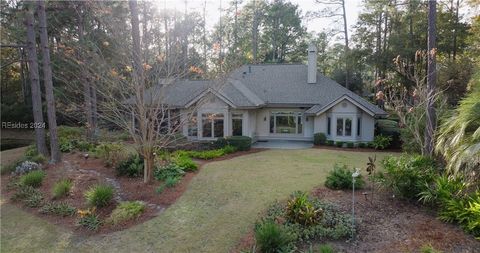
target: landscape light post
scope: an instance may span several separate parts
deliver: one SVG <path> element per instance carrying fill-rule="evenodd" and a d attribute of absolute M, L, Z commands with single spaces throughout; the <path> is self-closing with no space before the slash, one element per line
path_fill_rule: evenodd
<path fill-rule="evenodd" d="M 351 236 L 352 240 L 354 239 L 355 221 L 355 183 L 356 179 L 360 174 L 359 168 L 355 168 L 355 172 L 353 173 L 352 174 L 352 227 Z"/>

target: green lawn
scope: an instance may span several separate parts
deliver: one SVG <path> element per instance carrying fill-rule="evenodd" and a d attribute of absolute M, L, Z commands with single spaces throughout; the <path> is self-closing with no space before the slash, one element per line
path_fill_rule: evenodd
<path fill-rule="evenodd" d="M 314 186 L 322 185 L 327 171 L 331 169 L 334 163 L 339 162 L 352 166 L 363 167 L 368 156 L 374 153 L 311 149 L 305 150 L 271 150 L 208 164 L 191 182 L 188 189 L 178 201 L 159 216 L 147 222 L 129 229 L 104 236 L 95 236 L 87 238 L 76 237 L 57 227 L 6 204 L 2 204 L 1 221 L 1 240 L 2 252 L 30 252 L 42 249 L 47 252 L 197 252 L 228 252 L 253 225 L 259 214 L 272 200 L 285 198 L 294 190 L 311 190 Z M 378 162 L 389 153 L 377 153 Z"/>

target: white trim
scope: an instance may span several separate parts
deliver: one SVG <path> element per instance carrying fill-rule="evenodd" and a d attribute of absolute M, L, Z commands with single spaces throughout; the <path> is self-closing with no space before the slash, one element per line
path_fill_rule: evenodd
<path fill-rule="evenodd" d="M 186 108 L 190 107 L 192 105 L 198 101 L 203 97 L 209 93 L 211 93 L 222 100 L 222 101 L 226 103 L 233 108 L 237 108 L 232 102 L 218 92 L 210 88 L 209 88 L 203 92 L 199 95 L 186 104 L 185 107 Z"/>
<path fill-rule="evenodd" d="M 354 100 L 349 96 L 347 95 L 343 95 L 343 96 L 333 101 L 329 104 L 323 108 L 323 109 L 316 113 L 316 116 L 318 116 L 339 103 L 346 99 L 347 100 L 356 106 L 360 108 L 367 113 L 372 116 L 375 116 L 375 113 L 374 113 Z"/>

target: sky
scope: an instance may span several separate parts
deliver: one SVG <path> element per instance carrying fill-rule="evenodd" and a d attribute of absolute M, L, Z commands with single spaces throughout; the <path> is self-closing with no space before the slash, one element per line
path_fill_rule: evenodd
<path fill-rule="evenodd" d="M 207 15 L 207 27 L 211 28 L 219 21 L 220 13 L 220 3 L 222 8 L 226 8 L 232 0 L 207 0 L 206 17 Z M 351 34 L 353 27 L 356 23 L 358 18 L 358 14 L 363 10 L 362 0 L 346 0 L 347 23 Z M 344 24 L 336 24 L 332 23 L 331 19 L 324 18 L 322 19 L 308 20 L 304 19 L 304 23 L 307 28 L 308 32 L 321 32 L 330 30 L 332 26 L 341 25 Z M 314 11 L 323 9 L 325 5 L 315 3 L 315 0 L 290 0 L 290 2 L 298 4 L 303 14 L 304 14 L 308 11 Z M 185 9 L 185 0 L 153 0 L 157 7 L 161 9 L 165 6 L 169 9 L 176 9 L 182 11 Z M 187 11 L 195 11 L 202 12 L 203 8 L 204 0 L 187 0 Z M 464 19 L 468 19 L 480 10 L 473 10 L 466 6 L 460 10 L 460 14 L 464 14 Z M 244 3 L 251 0 L 238 0 Z"/>

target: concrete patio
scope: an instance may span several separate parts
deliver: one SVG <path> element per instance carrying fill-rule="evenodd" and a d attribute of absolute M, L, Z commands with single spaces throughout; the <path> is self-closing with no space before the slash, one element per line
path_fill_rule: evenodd
<path fill-rule="evenodd" d="M 313 143 L 308 141 L 303 141 L 283 140 L 270 140 L 266 141 L 258 141 L 251 146 L 254 148 L 258 148 L 277 149 L 307 149 L 313 147 Z"/>

